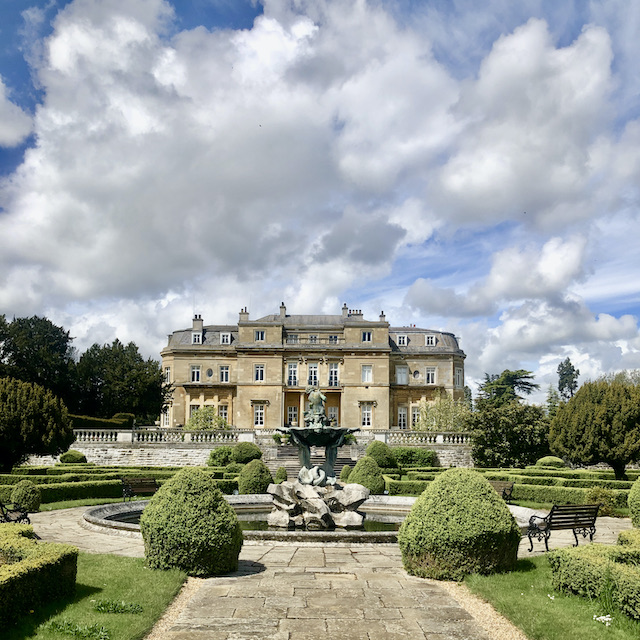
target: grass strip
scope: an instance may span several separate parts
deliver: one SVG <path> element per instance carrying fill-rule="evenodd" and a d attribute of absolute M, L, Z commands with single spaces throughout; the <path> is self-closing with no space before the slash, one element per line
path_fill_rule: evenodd
<path fill-rule="evenodd" d="M 497 610 L 523 631 L 530 640 L 625 640 L 637 640 L 640 636 L 640 622 L 632 620 L 614 607 L 611 602 L 592 600 L 554 591 L 551 586 L 551 570 L 545 555 L 519 561 L 514 572 L 484 576 L 472 575 L 465 578 L 465 583 L 472 592 L 488 602 Z M 606 616 L 610 616 L 610 625 L 606 625 Z"/>
<path fill-rule="evenodd" d="M 75 596 L 51 604 L 22 619 L 12 629 L 2 629 L 2 640 L 63 640 L 67 638 L 97 638 L 94 633 L 110 640 L 141 640 L 150 630 L 177 594 L 186 578 L 184 573 L 176 570 L 166 571 L 153 571 L 147 568 L 143 558 L 130 558 L 118 556 L 80 553 L 78 559 L 78 570 Z M 99 601 L 111 603 L 136 603 L 130 612 L 115 613 L 95 610 Z"/>

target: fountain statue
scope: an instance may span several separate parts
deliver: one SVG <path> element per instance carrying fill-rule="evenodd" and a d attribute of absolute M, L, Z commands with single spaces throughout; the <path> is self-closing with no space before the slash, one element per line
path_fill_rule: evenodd
<path fill-rule="evenodd" d="M 304 427 L 284 427 L 277 430 L 290 436 L 290 441 L 297 446 L 301 467 L 297 481 L 269 485 L 268 493 L 272 495 L 274 507 L 268 518 L 270 526 L 291 528 L 302 527 L 309 529 L 332 529 L 336 527 L 361 527 L 364 517 L 357 509 L 369 496 L 369 490 L 358 484 L 338 485 L 334 469 L 338 448 L 343 445 L 347 434 L 360 430 L 356 428 L 341 428 L 334 426 L 325 414 L 326 396 L 317 388 L 308 388 L 309 408 L 304 414 Z M 320 466 L 311 464 L 311 448 L 315 446 L 325 446 L 325 463 Z"/>

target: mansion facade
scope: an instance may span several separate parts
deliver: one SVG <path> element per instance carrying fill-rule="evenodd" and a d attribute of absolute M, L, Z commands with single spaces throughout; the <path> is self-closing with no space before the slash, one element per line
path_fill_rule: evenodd
<path fill-rule="evenodd" d="M 409 428 L 419 419 L 421 402 L 433 400 L 445 392 L 457 400 L 464 397 L 464 355 L 454 334 L 414 327 L 391 327 L 382 312 L 377 320 L 365 320 L 361 311 L 349 310 L 345 304 L 340 315 L 289 315 L 283 302 L 278 313 L 251 321 L 246 308 L 240 312 L 238 325 L 205 325 L 200 315 L 194 317 L 192 327 L 172 333 L 161 355 L 166 382 L 172 384 L 172 395 L 166 412 L 161 417 L 161 426 L 175 428 L 184 426 L 192 413 L 207 405 L 214 406 L 217 414 L 236 428 L 273 429 L 287 425 L 302 426 L 307 403 L 306 388 L 318 387 L 326 397 L 326 414 L 338 426 L 371 429 Z"/>

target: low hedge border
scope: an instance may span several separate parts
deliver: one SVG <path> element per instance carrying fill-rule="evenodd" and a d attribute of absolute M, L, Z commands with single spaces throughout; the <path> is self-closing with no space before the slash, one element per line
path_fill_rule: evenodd
<path fill-rule="evenodd" d="M 69 545 L 38 542 L 33 537 L 33 529 L 29 526 L 18 526 L 14 524 L 0 524 L 0 554 L 6 558 L 9 563 L 0 565 L 0 628 L 3 628 L 47 603 L 73 594 L 75 590 L 78 549 Z"/>
<path fill-rule="evenodd" d="M 410 480 L 396 480 L 385 474 L 383 477 L 385 481 L 385 489 L 389 495 L 412 495 L 417 496 L 421 494 L 429 483 L 428 481 Z"/>
<path fill-rule="evenodd" d="M 515 483 L 512 496 L 514 500 L 523 500 L 559 504 L 589 504 L 588 494 L 589 489 L 569 487 L 560 487 L 533 485 L 529 484 L 526 485 Z M 610 490 L 614 504 L 617 508 L 626 508 L 629 490 Z"/>

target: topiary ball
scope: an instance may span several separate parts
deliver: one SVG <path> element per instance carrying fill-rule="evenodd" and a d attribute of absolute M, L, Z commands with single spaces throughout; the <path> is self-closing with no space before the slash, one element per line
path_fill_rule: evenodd
<path fill-rule="evenodd" d="M 157 569 L 179 568 L 190 575 L 203 577 L 222 574 L 237 570 L 238 558 L 243 541 L 239 521 L 233 509 L 226 501 L 212 478 L 202 470 L 194 468 L 185 468 L 164 483 L 150 500 L 140 519 L 140 526 L 145 548 L 145 554 L 150 568 Z"/>
<path fill-rule="evenodd" d="M 11 493 L 11 501 L 14 505 L 18 505 L 28 512 L 38 512 L 41 502 L 41 493 L 40 488 L 31 481 L 27 480 L 22 480 L 15 485 Z"/>
<path fill-rule="evenodd" d="M 245 465 L 238 475 L 238 488 L 239 494 L 262 494 L 266 492 L 268 486 L 274 482 L 272 476 L 266 465 L 260 460 L 256 459 Z"/>
<path fill-rule="evenodd" d="M 234 462 L 241 464 L 245 464 L 255 459 L 260 459 L 262 456 L 262 452 L 258 446 L 253 443 L 247 442 L 240 442 L 233 447 L 232 458 Z"/>
<path fill-rule="evenodd" d="M 640 528 L 640 477 L 633 484 L 629 492 L 628 499 L 628 506 L 633 527 Z"/>
<path fill-rule="evenodd" d="M 340 480 L 344 482 L 347 482 L 349 477 L 352 470 L 352 468 L 348 465 L 344 465 L 341 471 L 340 476 Z"/>
<path fill-rule="evenodd" d="M 348 477 L 350 484 L 360 484 L 369 489 L 371 494 L 380 495 L 384 493 L 385 483 L 380 468 L 373 457 L 365 456 L 358 461 Z"/>
<path fill-rule="evenodd" d="M 216 448 L 211 451 L 208 458 L 207 463 L 208 466 L 219 467 L 223 467 L 231 463 L 233 454 L 233 448 L 225 445 Z"/>
<path fill-rule="evenodd" d="M 59 459 L 61 463 L 66 464 L 78 464 L 87 462 L 86 456 L 82 453 L 76 450 L 69 450 L 62 454 Z"/>
<path fill-rule="evenodd" d="M 397 461 L 391 449 L 384 442 L 378 441 L 374 441 L 366 449 L 365 455 L 373 458 L 379 467 L 384 468 L 397 468 Z"/>
<path fill-rule="evenodd" d="M 515 566 L 521 534 L 518 526 L 505 503 L 484 477 L 471 469 L 451 469 L 444 472 L 431 482 L 418 498 L 399 530 L 398 539 L 404 565 L 408 573 L 421 577 L 448 580 L 462 580 L 465 574 L 475 573 L 487 574 L 512 570 Z"/>
<path fill-rule="evenodd" d="M 279 484 L 283 482 L 287 481 L 288 477 L 286 468 L 284 467 L 279 467 L 277 470 L 274 480 L 275 480 L 275 483 Z"/>
<path fill-rule="evenodd" d="M 541 467 L 562 468 L 567 467 L 565 463 L 561 458 L 553 456 L 546 456 L 537 460 L 535 464 L 536 467 Z"/>
<path fill-rule="evenodd" d="M 232 474 L 237 474 L 243 469 L 245 465 L 233 462 L 226 465 L 225 469 L 225 473 Z"/>

